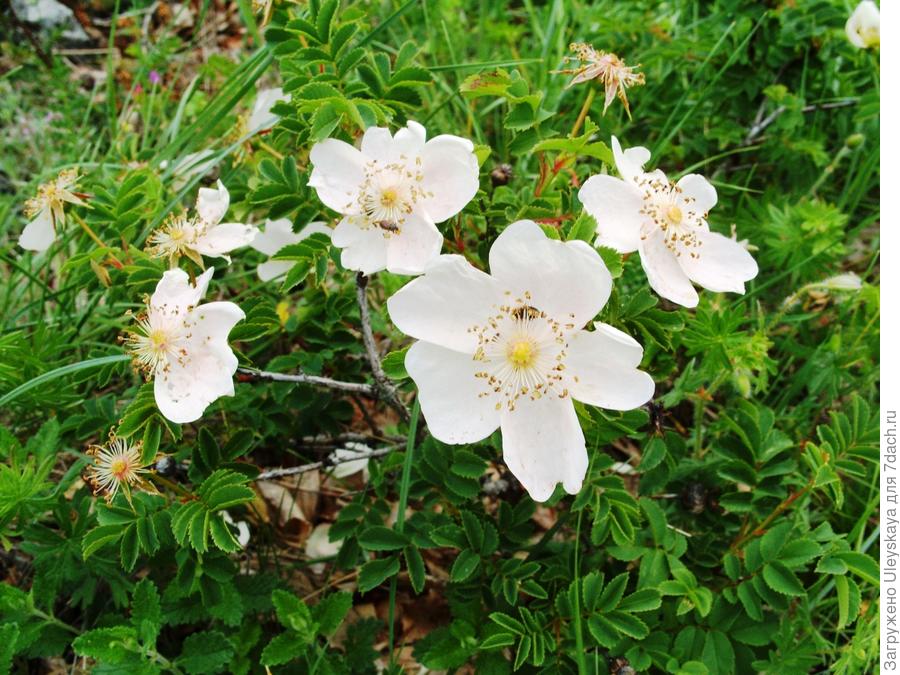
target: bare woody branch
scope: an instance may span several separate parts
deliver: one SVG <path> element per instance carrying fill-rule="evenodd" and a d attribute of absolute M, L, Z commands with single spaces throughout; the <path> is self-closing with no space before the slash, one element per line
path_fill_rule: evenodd
<path fill-rule="evenodd" d="M 327 468 L 348 462 L 380 457 L 400 448 L 403 444 L 395 444 L 381 448 L 358 452 L 346 457 L 339 458 L 331 456 L 325 460 L 293 467 L 273 469 L 263 472 L 256 477 L 255 481 L 268 481 L 277 480 L 281 478 Z"/>
<path fill-rule="evenodd" d="M 331 378 L 300 373 L 296 374 L 288 374 L 257 370 L 257 369 L 242 367 L 237 370 L 244 375 L 257 379 L 284 382 L 313 385 L 337 390 L 357 393 L 375 398 L 382 397 L 380 390 L 376 386 L 364 383 L 358 383 L 335 380 Z"/>

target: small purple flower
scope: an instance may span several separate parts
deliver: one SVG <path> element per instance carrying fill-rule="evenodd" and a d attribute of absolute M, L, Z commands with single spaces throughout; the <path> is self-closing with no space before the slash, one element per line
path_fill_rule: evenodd
<path fill-rule="evenodd" d="M 162 78 L 156 69 L 150 71 L 149 76 L 149 80 L 151 84 L 156 85 L 160 83 Z"/>

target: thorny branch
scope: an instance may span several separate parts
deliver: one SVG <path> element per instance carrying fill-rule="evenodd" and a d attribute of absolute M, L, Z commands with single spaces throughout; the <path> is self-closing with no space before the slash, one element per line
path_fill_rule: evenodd
<path fill-rule="evenodd" d="M 273 469 L 263 472 L 256 477 L 255 481 L 267 481 L 276 480 L 283 477 L 300 474 L 319 469 L 332 467 L 347 462 L 381 457 L 403 446 L 402 442 L 380 448 L 357 452 L 350 456 L 340 458 L 331 456 L 325 460 L 293 467 Z"/>
<path fill-rule="evenodd" d="M 743 145 L 749 145 L 769 126 L 782 114 L 787 110 L 786 106 L 780 106 L 762 120 L 761 118 L 762 106 L 757 115 L 756 120 L 749 130 L 747 136 L 745 137 Z M 807 105 L 800 110 L 804 113 L 808 113 L 817 110 L 827 110 L 852 106 L 858 103 L 857 97 L 829 103 Z"/>
<path fill-rule="evenodd" d="M 381 358 L 377 350 L 371 325 L 366 292 L 369 278 L 360 271 L 356 276 L 357 288 L 357 299 L 359 307 L 363 341 L 375 381 L 375 387 L 379 394 L 377 397 L 382 399 L 397 411 L 404 421 L 408 421 L 410 416 L 405 404 L 401 401 L 395 388 L 383 370 L 381 363 Z"/>

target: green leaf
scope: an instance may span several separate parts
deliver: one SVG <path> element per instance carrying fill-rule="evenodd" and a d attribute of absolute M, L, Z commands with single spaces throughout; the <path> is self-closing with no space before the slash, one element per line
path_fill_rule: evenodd
<path fill-rule="evenodd" d="M 284 664 L 289 662 L 303 655 L 309 648 L 309 644 L 295 633 L 289 631 L 279 635 L 272 639 L 262 652 L 261 661 L 263 665 L 272 666 Z"/>
<path fill-rule="evenodd" d="M 408 351 L 409 347 L 402 348 L 404 349 L 389 352 L 382 361 L 382 367 L 386 375 L 392 379 L 399 380 L 405 379 L 409 377 L 405 367 L 405 358 Z"/>
<path fill-rule="evenodd" d="M 471 75 L 465 79 L 459 88 L 460 92 L 467 98 L 475 98 L 484 96 L 499 97 L 504 97 L 506 94 L 511 82 L 509 74 L 505 71 L 501 70 L 495 70 Z"/>
<path fill-rule="evenodd" d="M 292 593 L 279 589 L 272 591 L 272 600 L 279 622 L 285 627 L 296 633 L 309 644 L 313 641 L 318 627 L 312 616 L 310 609 L 306 604 Z"/>
<path fill-rule="evenodd" d="M 318 632 L 327 637 L 332 636 L 337 630 L 352 606 L 352 594 L 347 592 L 337 592 L 329 595 L 312 609 L 314 619 L 319 626 Z"/>
<path fill-rule="evenodd" d="M 379 525 L 370 527 L 363 531 L 359 536 L 358 540 L 361 547 L 366 550 L 381 551 L 388 551 L 397 550 L 405 547 L 409 543 L 409 539 L 404 535 L 391 528 Z"/>
<path fill-rule="evenodd" d="M 28 381 L 8 392 L 0 398 L 0 407 L 5 406 L 32 389 L 70 374 L 86 370 L 96 369 L 106 365 L 123 362 L 132 360 L 129 355 L 119 354 L 89 359 L 73 364 L 69 364 L 44 373 Z"/>
<path fill-rule="evenodd" d="M 159 594 L 154 583 L 149 578 L 145 578 L 136 584 L 132 596 L 131 610 L 132 614 L 132 622 L 137 630 L 141 640 L 145 646 L 153 647 L 156 643 L 156 639 L 160 631 L 162 623 L 162 617 Z"/>
<path fill-rule="evenodd" d="M 426 571 L 424 562 L 420 552 L 416 546 L 412 545 L 404 548 L 404 555 L 411 584 L 415 593 L 421 593 L 424 588 L 426 577 Z"/>
<path fill-rule="evenodd" d="M 387 579 L 397 574 L 400 569 L 400 560 L 395 556 L 386 558 L 371 560 L 366 563 L 360 568 L 358 586 L 359 591 L 362 593 L 368 592 L 381 584 Z"/>
<path fill-rule="evenodd" d="M 490 620 L 508 631 L 517 635 L 523 635 L 526 631 L 525 626 L 518 620 L 508 615 L 501 612 L 494 612 L 489 615 Z"/>
<path fill-rule="evenodd" d="M 832 554 L 834 557 L 839 559 L 845 563 L 851 572 L 856 574 L 869 583 L 877 587 L 879 584 L 879 570 L 878 563 L 871 557 L 862 553 L 850 551 L 840 551 Z"/>
<path fill-rule="evenodd" d="M 650 588 L 646 588 L 635 592 L 627 596 L 619 603 L 617 608 L 622 611 L 631 612 L 640 612 L 649 611 L 657 609 L 661 606 L 661 596 L 658 590 Z"/>
<path fill-rule="evenodd" d="M 641 619 L 623 611 L 617 610 L 601 615 L 600 619 L 606 622 L 617 631 L 640 641 L 649 635 L 649 628 Z"/>
<path fill-rule="evenodd" d="M 480 563 L 480 555 L 469 549 L 465 549 L 460 552 L 453 564 L 450 571 L 450 579 L 454 582 L 462 582 L 469 578 L 476 570 Z"/>
<path fill-rule="evenodd" d="M 714 630 L 707 633 L 701 657 L 703 662 L 712 674 L 719 673 L 723 675 L 735 672 L 735 656 L 732 644 L 726 635 L 720 631 Z"/>
<path fill-rule="evenodd" d="M 748 615 L 756 621 L 762 621 L 763 619 L 761 602 L 750 581 L 743 581 L 737 588 L 737 594 L 740 601 Z"/>
<path fill-rule="evenodd" d="M 177 661 L 178 665 L 188 673 L 192 675 L 198 675 L 221 672 L 231 659 L 234 653 L 234 648 L 225 635 L 218 631 L 204 631 L 189 635 L 184 641 L 181 654 Z"/>
<path fill-rule="evenodd" d="M 762 572 L 763 578 L 769 587 L 773 590 L 784 595 L 799 596 L 805 595 L 805 591 L 801 583 L 797 577 L 789 568 L 779 561 L 773 561 L 764 565 Z"/>
<path fill-rule="evenodd" d="M 612 248 L 604 246 L 598 246 L 597 250 L 600 255 L 612 278 L 615 279 L 620 277 L 624 271 L 624 264 L 622 254 Z"/>
<path fill-rule="evenodd" d="M 648 440 L 643 449 L 641 461 L 639 467 L 641 471 L 649 471 L 657 467 L 665 458 L 667 449 L 664 440 L 657 436 L 653 436 Z"/>
<path fill-rule="evenodd" d="M 19 637 L 20 629 L 17 624 L 11 622 L 0 624 L 0 672 L 5 673 L 12 673 L 12 660 L 17 651 L 16 644 Z"/>
<path fill-rule="evenodd" d="M 99 628 L 83 633 L 73 641 L 72 646 L 76 654 L 96 659 L 105 663 L 116 664 L 128 661 L 134 653 L 139 649 L 135 630 L 127 626 L 116 626 L 107 628 Z"/>

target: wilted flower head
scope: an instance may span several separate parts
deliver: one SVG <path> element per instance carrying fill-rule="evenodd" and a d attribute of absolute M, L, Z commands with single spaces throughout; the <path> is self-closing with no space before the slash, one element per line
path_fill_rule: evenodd
<path fill-rule="evenodd" d="M 135 365 L 154 381 L 155 400 L 160 411 L 167 419 L 177 423 L 193 422 L 201 417 L 207 406 L 220 397 L 234 395 L 233 375 L 239 364 L 228 343 L 228 335 L 236 323 L 244 318 L 244 313 L 236 304 L 229 302 L 213 302 L 201 305 L 200 301 L 205 294 L 214 269 L 210 268 L 191 283 L 186 272 L 179 269 L 166 271 L 148 302 L 146 311 L 137 317 L 137 327 L 125 335 L 124 342 L 133 355 Z"/>
<path fill-rule="evenodd" d="M 598 252 L 583 241 L 552 241 L 533 221 L 519 221 L 508 226 L 492 245 L 489 255 L 491 275 L 477 270 L 460 255 L 442 255 L 430 263 L 423 274 L 388 299 L 388 313 L 398 329 L 418 340 L 408 350 L 404 364 L 418 388 L 421 409 L 432 436 L 445 443 L 458 444 L 479 442 L 501 428 L 504 461 L 535 501 L 547 501 L 560 481 L 570 495 L 579 492 L 589 464 L 585 441 L 573 401 L 615 410 L 629 410 L 645 404 L 654 394 L 654 382 L 648 374 L 637 369 L 644 351 L 634 339 L 610 325 L 592 321 L 608 300 L 613 281 Z"/>
<path fill-rule="evenodd" d="M 598 50 L 586 43 L 572 43 L 569 49 L 575 52 L 575 57 L 565 56 L 566 61 L 577 61 L 581 64 L 576 68 L 559 70 L 554 72 L 565 74 L 573 74 L 574 78 L 566 87 L 596 79 L 600 81 L 605 89 L 604 114 L 616 96 L 621 100 L 630 118 L 630 109 L 626 94 L 626 89 L 635 85 L 643 85 L 645 81 L 645 75 L 634 71 L 640 66 L 629 66 L 614 53 Z"/>
<path fill-rule="evenodd" d="M 25 203 L 25 215 L 33 220 L 24 228 L 19 240 L 19 245 L 26 250 L 43 251 L 50 247 L 55 238 L 57 229 L 61 227 L 64 221 L 64 206 L 66 202 L 81 206 L 85 203 L 72 191 L 79 177 L 77 169 L 67 169 L 59 173 L 56 179 L 39 187 L 37 195 Z"/>
<path fill-rule="evenodd" d="M 307 185 L 314 187 L 322 203 L 344 216 L 333 232 L 333 244 L 342 249 L 342 263 L 346 268 L 369 274 L 385 269 L 396 274 L 421 274 L 428 261 L 439 254 L 444 239 L 435 225 L 459 213 L 477 193 L 479 168 L 472 141 L 451 135 L 441 135 L 426 141 L 426 131 L 422 125 L 412 121 L 392 135 L 387 128 L 371 127 L 365 131 L 359 149 L 338 139 L 327 139 L 314 145 L 309 156 L 314 169 Z"/>
<path fill-rule="evenodd" d="M 220 223 L 229 206 L 229 192 L 219 180 L 216 189 L 200 188 L 196 208 L 196 216 L 190 217 L 186 214 L 170 216 L 165 223 L 149 237 L 147 252 L 154 257 L 167 257 L 173 269 L 181 256 L 187 257 L 203 268 L 202 254 L 212 257 L 220 257 L 230 262 L 227 253 L 234 249 L 250 244 L 258 233 L 258 228 L 240 223 Z"/>
<path fill-rule="evenodd" d="M 155 458 L 146 464 L 142 463 L 142 441 L 131 444 L 126 440 L 111 435 L 109 441 L 104 445 L 93 445 L 89 447 L 86 454 L 92 458 L 92 464 L 86 468 L 86 478 L 95 494 L 103 494 L 107 502 L 112 500 L 120 488 L 129 500 L 131 486 L 147 484 L 143 476 L 151 471 L 145 468 L 154 462 Z"/>
<path fill-rule="evenodd" d="M 712 291 L 744 293 L 746 282 L 758 275 L 757 263 L 740 242 L 710 230 L 706 218 L 717 200 L 716 189 L 700 174 L 689 174 L 672 183 L 661 170 L 645 172 L 643 166 L 650 160 L 650 151 L 642 147 L 622 149 L 617 138 L 612 137 L 612 149 L 620 178 L 604 174 L 592 176 L 582 186 L 578 195 L 586 210 L 598 223 L 598 243 L 615 249 L 621 253 L 639 252 L 642 265 L 652 288 L 661 296 L 686 307 L 695 307 L 700 299 L 691 282 Z"/>
<path fill-rule="evenodd" d="M 863 0 L 857 6 L 849 18 L 845 26 L 845 30 L 849 40 L 854 46 L 863 49 L 880 46 L 880 12 L 878 6 L 871 0 Z"/>

